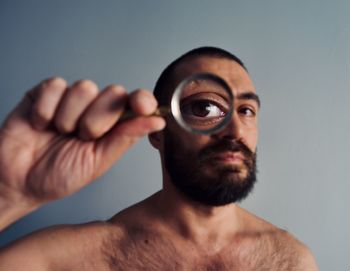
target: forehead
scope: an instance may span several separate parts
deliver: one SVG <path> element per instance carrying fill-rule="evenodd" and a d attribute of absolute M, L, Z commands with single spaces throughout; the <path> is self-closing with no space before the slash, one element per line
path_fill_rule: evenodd
<path fill-rule="evenodd" d="M 204 56 L 202 57 L 195 57 L 186 59 L 182 62 L 178 64 L 174 71 L 174 80 L 177 85 L 180 81 L 187 77 L 196 73 L 212 73 L 219 76 L 224 79 L 236 95 L 243 92 L 255 92 L 255 88 L 253 83 L 245 69 L 241 67 L 238 63 L 232 60 L 224 58 L 212 57 Z"/>

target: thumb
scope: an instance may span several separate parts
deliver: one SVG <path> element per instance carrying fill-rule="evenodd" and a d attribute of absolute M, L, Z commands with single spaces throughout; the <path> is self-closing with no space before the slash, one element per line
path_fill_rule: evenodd
<path fill-rule="evenodd" d="M 110 132 L 100 139 L 98 141 L 96 147 L 96 158 L 99 159 L 95 162 L 100 163 L 101 167 L 100 172 L 103 172 L 108 168 L 130 148 L 134 144 L 141 138 L 146 135 L 150 133 L 162 130 L 165 126 L 165 121 L 163 118 L 154 116 L 141 116 L 121 123 L 116 125 Z"/>

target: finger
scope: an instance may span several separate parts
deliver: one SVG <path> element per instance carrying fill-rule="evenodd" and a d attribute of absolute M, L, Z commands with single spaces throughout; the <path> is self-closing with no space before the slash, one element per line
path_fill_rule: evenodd
<path fill-rule="evenodd" d="M 121 123 L 117 125 L 105 136 L 99 139 L 96 146 L 96 157 L 97 161 L 100 166 L 99 172 L 104 172 L 108 168 L 135 143 L 141 138 L 147 134 L 161 130 L 165 127 L 165 121 L 163 118 L 154 116 L 141 116 Z"/>
<path fill-rule="evenodd" d="M 90 105 L 86 110 L 83 115 L 79 122 L 79 135 L 83 140 L 88 140 L 100 137 L 109 131 L 115 124 L 118 120 L 123 111 L 125 105 L 127 101 L 127 94 L 125 90 L 122 86 L 112 85 L 104 90 Z"/>
<path fill-rule="evenodd" d="M 42 81 L 40 84 L 28 91 L 20 102 L 10 114 L 9 114 L 4 123 L 4 127 L 8 128 L 13 125 L 17 127 L 32 128 L 40 128 L 46 125 L 45 123 L 47 122 L 51 115 L 50 110 L 54 111 L 57 106 L 54 100 L 60 100 L 60 95 L 65 88 L 66 84 L 62 78 L 55 77 Z M 53 95 L 54 97 L 48 99 L 48 96 Z"/>
<path fill-rule="evenodd" d="M 130 94 L 129 100 L 129 104 L 131 108 L 136 114 L 140 115 L 144 115 L 144 116 L 152 114 L 157 108 L 157 101 L 151 92 L 148 91 L 144 89 L 139 89 Z"/>
<path fill-rule="evenodd" d="M 31 97 L 30 99 L 29 93 L 28 91 L 18 105 L 9 113 L 5 119 L 0 131 L 0 134 L 2 130 L 6 130 L 8 131 L 13 129 L 11 128 L 14 128 L 18 130 L 18 127 L 21 127 L 25 129 L 33 129 L 33 127 L 31 124 L 29 119 L 31 112 L 33 101 Z"/>
<path fill-rule="evenodd" d="M 55 116 L 55 124 L 58 130 L 63 133 L 69 133 L 73 132 L 76 128 L 79 119 L 83 113 L 90 104 L 98 95 L 98 89 L 97 85 L 93 82 L 89 80 L 83 80 L 77 82 L 71 87 L 67 90 L 64 96 L 57 109 Z"/>
<path fill-rule="evenodd" d="M 40 85 L 33 89 L 29 95 L 32 97 L 33 103 L 31 115 L 31 122 L 34 127 L 38 129 L 42 129 L 46 128 L 53 118 L 58 105 L 63 96 L 65 92 L 67 87 L 67 83 L 64 79 L 57 77 L 53 77 L 55 78 L 48 79 L 42 82 Z"/>

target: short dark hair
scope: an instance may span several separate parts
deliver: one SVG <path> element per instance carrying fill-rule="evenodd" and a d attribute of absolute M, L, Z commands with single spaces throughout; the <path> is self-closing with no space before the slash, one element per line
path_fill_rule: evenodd
<path fill-rule="evenodd" d="M 169 101 L 168 102 L 169 96 L 169 88 L 172 87 L 173 73 L 176 67 L 187 58 L 199 57 L 204 56 L 210 57 L 223 58 L 228 59 L 234 61 L 247 71 L 247 69 L 242 61 L 238 57 L 227 51 L 223 49 L 216 47 L 210 47 L 206 46 L 204 47 L 200 47 L 189 51 L 176 59 L 165 68 L 156 82 L 155 87 L 153 92 L 160 106 L 161 105 L 167 105 Z"/>

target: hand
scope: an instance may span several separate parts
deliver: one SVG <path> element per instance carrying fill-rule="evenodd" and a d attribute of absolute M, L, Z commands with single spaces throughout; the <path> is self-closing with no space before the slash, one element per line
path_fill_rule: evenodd
<path fill-rule="evenodd" d="M 64 197 L 77 191 L 105 172 L 131 145 L 144 135 L 162 129 L 165 125 L 164 119 L 148 115 L 155 111 L 157 103 L 154 97 L 149 91 L 139 90 L 128 95 L 122 87 L 113 85 L 99 92 L 96 84 L 88 80 L 80 81 L 67 88 L 67 82 L 60 78 L 53 78 L 44 81 L 36 87 L 28 92 L 21 102 L 7 118 L 0 130 L 0 196 L 13 204 L 24 203 L 30 206 L 39 206 L 46 202 Z M 117 122 L 127 104 L 134 111 L 136 117 L 120 123 Z"/>

